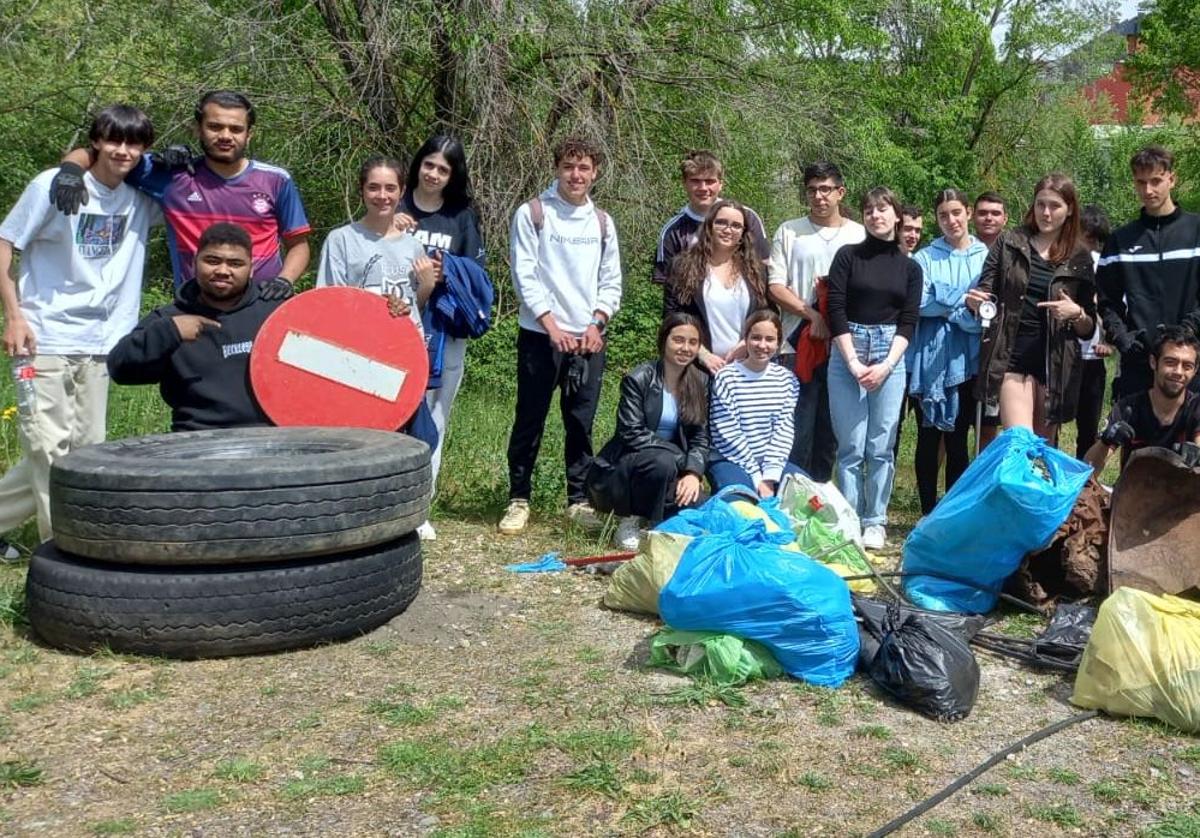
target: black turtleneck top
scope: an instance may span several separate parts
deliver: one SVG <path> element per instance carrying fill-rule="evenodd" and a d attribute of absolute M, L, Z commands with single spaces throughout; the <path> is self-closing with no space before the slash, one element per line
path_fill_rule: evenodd
<path fill-rule="evenodd" d="M 828 309 L 831 334 L 835 337 L 848 333 L 850 322 L 865 325 L 895 324 L 898 334 L 911 342 L 918 320 L 923 284 L 922 271 L 916 262 L 901 252 L 896 242 L 882 240 L 868 234 L 864 242 L 842 246 L 833 259 L 828 276 Z"/>

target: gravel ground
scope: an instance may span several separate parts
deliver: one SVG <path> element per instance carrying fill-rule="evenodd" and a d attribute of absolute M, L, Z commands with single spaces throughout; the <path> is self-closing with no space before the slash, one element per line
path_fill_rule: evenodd
<path fill-rule="evenodd" d="M 1069 681 L 980 653 L 983 683 L 973 713 L 960 723 L 937 724 L 884 699 L 860 676 L 838 690 L 815 689 L 788 678 L 721 693 L 643 666 L 656 621 L 603 609 L 604 578 L 577 572 L 524 576 L 503 571 L 506 562 L 536 558 L 562 537 L 543 522 L 521 538 L 502 539 L 486 524 L 440 522 L 438 541 L 427 547 L 424 590 L 409 611 L 366 637 L 300 652 L 215 661 L 173 662 L 102 654 L 83 657 L 46 648 L 22 628 L 0 628 L 0 832 L 16 835 L 134 834 L 151 836 L 302 835 L 857 835 L 876 829 L 1007 744 L 1071 714 Z M 1200 742 L 1151 723 L 1097 718 L 1071 728 L 1010 759 L 902 831 L 902 835 L 1132 835 L 1155 828 L 1160 835 L 1196 835 L 1200 826 Z M 18 585 L 23 569 L 5 568 L 0 582 Z M 574 553 L 588 549 L 576 534 L 567 539 Z"/>

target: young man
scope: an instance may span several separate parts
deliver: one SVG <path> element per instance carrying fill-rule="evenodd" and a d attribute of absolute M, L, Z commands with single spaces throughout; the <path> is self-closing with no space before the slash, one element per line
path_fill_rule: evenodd
<path fill-rule="evenodd" d="M 1144 392 L 1151 385 L 1146 347 L 1155 342 L 1158 327 L 1185 324 L 1200 332 L 1200 216 L 1180 210 L 1171 195 L 1175 182 L 1173 154 L 1162 146 L 1148 146 L 1131 157 L 1131 169 L 1142 210 L 1138 218 L 1115 231 L 1102 253 L 1097 269 L 1098 307 L 1107 336 L 1120 352 L 1120 374 L 1115 390 L 1118 397 Z"/>
<path fill-rule="evenodd" d="M 1112 450 L 1120 446 L 1122 469 L 1132 451 L 1151 446 L 1170 448 L 1176 443 L 1187 442 L 1200 444 L 1200 395 L 1189 390 L 1189 384 L 1195 378 L 1200 341 L 1189 328 L 1177 326 L 1170 326 L 1163 329 L 1150 351 L 1148 362 L 1153 383 L 1149 390 L 1122 397 L 1114 405 L 1105 431 L 1087 452 L 1086 460 L 1097 473 L 1102 471 Z"/>
<path fill-rule="evenodd" d="M 172 408 L 172 430 L 196 430 L 270 424 L 250 390 L 248 370 L 250 352 L 262 323 L 284 300 L 263 300 L 260 284 L 250 282 L 252 266 L 252 240 L 248 232 L 233 223 L 219 222 L 206 228 L 199 237 L 195 265 L 197 277 L 180 287 L 175 302 L 152 311 L 110 351 L 107 364 L 112 380 L 119 384 L 158 384 L 163 400 Z"/>
<path fill-rule="evenodd" d="M 36 513 L 40 538 L 51 538 L 48 483 L 51 464 L 77 447 L 105 440 L 108 377 L 103 357 L 137 321 L 149 227 L 162 219 L 154 202 L 124 182 L 154 138 L 154 128 L 145 113 L 126 105 L 112 105 L 97 113 L 89 132 L 89 143 L 96 162 L 79 181 L 88 198 L 86 210 L 67 215 L 56 212 L 49 200 L 50 184 L 58 170 L 47 170 L 30 182 L 0 227 L 0 295 L 5 315 L 5 347 L 9 355 L 32 363 L 33 403 L 21 406 L 18 428 L 24 457 L 0 479 L 0 532 L 11 530 Z M 19 276 L 12 274 L 14 249 L 22 252 Z"/>
<path fill-rule="evenodd" d="M 204 156 L 193 159 L 170 148 L 164 156 L 147 155 L 129 177 L 128 182 L 160 202 L 168 225 L 168 241 L 176 288 L 195 276 L 195 259 L 201 232 L 216 221 L 237 223 L 250 233 L 253 245 L 253 279 L 260 281 L 279 279 L 290 285 L 306 270 L 311 255 L 307 239 L 311 229 L 294 181 L 285 169 L 246 158 L 256 119 L 254 107 L 243 94 L 223 90 L 206 93 L 196 106 L 194 129 Z M 69 153 L 53 188 L 58 207 L 71 206 L 78 191 L 74 185 L 89 159 L 85 149 Z M 280 282 L 266 294 L 284 296 L 289 292 Z"/>
<path fill-rule="evenodd" d="M 511 226 L 511 272 L 519 304 L 516 413 L 508 447 L 510 501 L 498 528 L 502 534 L 520 533 L 528 523 L 532 476 L 553 394 L 558 389 L 564 428 L 568 515 L 583 522 L 592 516 L 585 500 L 584 482 L 592 454 L 592 429 L 605 363 L 605 333 L 609 321 L 619 308 L 622 282 L 617 235 L 611 218 L 596 208 L 589 194 L 604 161 L 599 147 L 587 140 L 573 136 L 560 142 L 553 151 L 557 179 L 543 194 L 516 209 Z"/>
<path fill-rule="evenodd" d="M 787 221 L 779 227 L 773 238 L 769 268 L 769 297 L 782 308 L 785 345 L 781 346 L 780 363 L 793 370 L 795 365 L 795 332 L 806 322 L 813 338 L 828 341 L 830 334 L 827 324 L 817 309 L 816 288 L 818 279 L 826 275 L 834 256 L 841 246 L 865 241 L 866 232 L 862 225 L 842 216 L 839 206 L 846 193 L 842 174 L 836 165 L 823 161 L 808 165 L 803 174 L 809 212 L 807 216 Z M 826 362 L 817 366 L 811 382 L 802 386 L 795 412 L 795 437 L 789 460 L 820 483 L 831 480 L 837 445 L 829 415 Z"/>
<path fill-rule="evenodd" d="M 920 244 L 923 233 L 923 220 L 921 208 L 910 204 L 902 206 L 900 238 L 899 245 L 903 253 L 910 256 L 916 251 Z"/>
<path fill-rule="evenodd" d="M 1006 226 L 1008 220 L 1004 199 L 997 193 L 988 191 L 982 193 L 975 199 L 972 219 L 976 236 L 989 250 Z"/>
<path fill-rule="evenodd" d="M 1004 198 L 995 192 L 987 191 L 978 195 L 974 202 L 972 220 L 976 236 L 989 250 L 1007 225 L 1008 220 Z M 999 429 L 999 407 L 983 407 L 982 424 L 976 446 L 981 450 L 995 438 Z"/>
<path fill-rule="evenodd" d="M 1080 340 L 1082 372 L 1076 417 L 1076 458 L 1083 459 L 1097 437 L 1103 406 L 1107 375 L 1105 360 L 1113 352 L 1112 347 L 1105 343 L 1098 320 L 1092 338 Z M 1107 215 L 1096 205 L 1087 205 L 1081 209 L 1080 218 L 1083 241 L 1092 254 L 1094 263 L 1098 260 L 1108 238 L 1112 233 Z"/>
<path fill-rule="evenodd" d="M 692 246 L 696 240 L 697 232 L 707 213 L 720 196 L 723 186 L 723 165 L 710 151 L 701 150 L 689 153 L 681 163 L 682 180 L 688 203 L 664 225 L 660 233 L 652 275 L 652 282 L 665 287 L 670 279 L 671 264 L 676 255 Z M 747 234 L 751 237 L 756 252 L 765 263 L 770 258 L 770 247 L 761 217 L 747 206 Z"/>

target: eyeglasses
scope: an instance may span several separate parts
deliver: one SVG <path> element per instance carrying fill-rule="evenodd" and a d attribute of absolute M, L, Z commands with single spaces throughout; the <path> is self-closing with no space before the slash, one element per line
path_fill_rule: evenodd
<path fill-rule="evenodd" d="M 806 187 L 805 191 L 808 196 L 813 197 L 817 196 L 826 197 L 841 187 L 828 185 L 821 185 L 819 186 L 814 186 Z"/>
<path fill-rule="evenodd" d="M 719 218 L 713 220 L 713 226 L 724 229 L 728 229 L 735 232 L 740 232 L 745 229 L 745 225 L 739 222 Z"/>

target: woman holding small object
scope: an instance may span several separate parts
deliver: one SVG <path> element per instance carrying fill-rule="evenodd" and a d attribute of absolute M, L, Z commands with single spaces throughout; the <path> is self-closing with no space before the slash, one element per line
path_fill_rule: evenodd
<path fill-rule="evenodd" d="M 905 391 L 905 353 L 916 327 L 922 292 L 922 269 L 899 248 L 902 207 L 894 191 L 881 186 L 868 191 L 860 203 L 867 235 L 862 243 L 843 246 L 834 257 L 828 276 L 829 323 L 834 345 L 829 365 L 830 414 L 837 439 L 837 484 L 863 524 L 863 545 L 869 549 L 882 549 L 886 540 L 887 511 L 894 480 L 894 441 Z"/>
<path fill-rule="evenodd" d="M 1089 338 L 1095 327 L 1095 297 L 1093 261 L 1080 236 L 1080 212 L 1075 186 L 1067 176 L 1055 173 L 1043 177 L 1034 188 L 1034 201 L 1021 226 L 1002 234 L 988 254 L 978 286 L 967 293 L 966 305 L 979 315 L 984 328 L 975 396 L 991 405 L 998 403 L 1003 427 L 1023 426 L 1053 440 L 1059 424 L 1074 420 L 1080 383 L 1079 338 Z"/>
<path fill-rule="evenodd" d="M 713 204 L 699 230 L 695 245 L 679 254 L 672 265 L 672 279 L 667 285 L 666 313 L 685 311 L 697 317 L 703 325 L 705 344 L 701 347 L 699 361 L 712 375 L 731 361 L 746 357 L 746 347 L 741 335 L 743 323 L 750 312 L 767 306 L 765 269 L 747 232 L 747 212 L 741 204 L 730 200 L 718 200 Z"/>
<path fill-rule="evenodd" d="M 709 379 L 694 362 L 701 347 L 701 324 L 696 317 L 683 311 L 667 315 L 658 333 L 659 359 L 638 365 L 622 379 L 615 434 L 594 460 L 585 485 L 594 509 L 621 515 L 613 543 L 621 550 L 637 550 L 642 524 L 656 525 L 676 509 L 694 504 L 698 500 L 709 449 L 708 415 Z"/>

